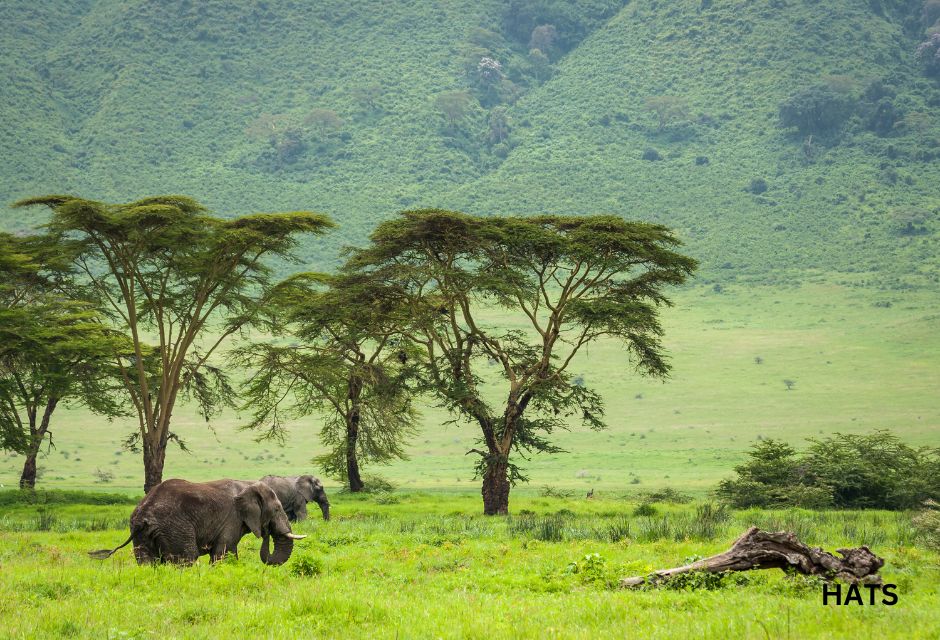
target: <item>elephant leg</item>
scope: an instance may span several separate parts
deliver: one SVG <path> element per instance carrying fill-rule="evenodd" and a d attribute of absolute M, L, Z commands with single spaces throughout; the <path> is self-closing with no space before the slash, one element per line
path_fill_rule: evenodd
<path fill-rule="evenodd" d="M 211 561 L 216 562 L 221 560 L 228 554 L 233 554 L 237 558 L 237 546 L 227 544 L 223 542 L 217 542 L 213 547 L 211 553 Z"/>
<path fill-rule="evenodd" d="M 190 530 L 173 535 L 172 540 L 160 539 L 161 555 L 168 561 L 177 564 L 189 565 L 195 563 L 198 559 L 200 555 L 200 551 L 196 541 L 195 532 Z"/>
<path fill-rule="evenodd" d="M 143 565 L 148 564 L 152 565 L 157 563 L 160 559 L 159 554 L 156 550 L 151 548 L 147 545 L 134 541 L 134 545 L 133 547 L 135 559 L 139 565 Z"/>

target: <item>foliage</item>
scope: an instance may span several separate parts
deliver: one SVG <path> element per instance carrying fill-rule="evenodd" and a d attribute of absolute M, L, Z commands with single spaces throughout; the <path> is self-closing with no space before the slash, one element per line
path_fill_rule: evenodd
<path fill-rule="evenodd" d="M 246 428 L 265 429 L 261 437 L 283 440 L 286 418 L 301 418 L 316 413 L 324 417 L 319 440 L 329 450 L 315 459 L 326 474 L 346 482 L 352 491 L 363 490 L 359 464 L 384 464 L 406 457 L 402 446 L 415 429 L 417 413 L 413 406 L 410 379 L 414 374 L 414 349 L 403 330 L 409 320 L 404 309 L 381 286 L 361 274 L 347 273 L 337 276 L 301 274 L 282 282 L 268 297 L 265 309 L 258 321 L 276 336 L 295 341 L 288 346 L 254 341 L 235 352 L 233 357 L 241 366 L 254 369 L 243 386 L 245 396 L 244 407 L 254 414 Z"/>
<path fill-rule="evenodd" d="M 933 500 L 928 500 L 924 502 L 922 510 L 917 513 L 913 519 L 913 524 L 919 537 L 928 548 L 935 550 L 940 550 L 940 504 Z"/>
<path fill-rule="evenodd" d="M 940 75 L 940 32 L 936 32 L 918 46 L 915 53 L 916 58 L 920 63 L 928 74 L 935 75 Z"/>
<path fill-rule="evenodd" d="M 20 238 L 0 233 L 0 449 L 25 454 L 26 460 L 20 482 L 22 488 L 32 488 L 37 480 L 36 458 L 44 442 L 53 447 L 51 424 L 52 414 L 60 403 L 72 402 L 82 404 L 96 414 L 112 417 L 125 413 L 118 399 L 117 371 L 113 364 L 115 354 L 129 354 L 129 341 L 118 332 L 108 329 L 90 304 L 75 297 L 81 293 L 71 280 L 70 260 L 75 245 L 54 236 L 29 236 Z"/>
<path fill-rule="evenodd" d="M 781 124 L 785 127 L 794 127 L 802 134 L 829 134 L 841 127 L 854 108 L 854 101 L 844 93 L 834 90 L 829 84 L 816 84 L 804 88 L 792 94 L 780 104 L 779 113 Z"/>
<path fill-rule="evenodd" d="M 398 295 L 410 321 L 409 334 L 424 350 L 428 388 L 450 412 L 479 426 L 481 433 L 477 474 L 484 477 L 485 511 L 506 512 L 510 484 L 523 478 L 519 469 L 509 454 L 557 450 L 544 435 L 566 428 L 565 417 L 576 417 L 592 428 L 603 427 L 601 398 L 594 391 L 574 383 L 569 364 L 582 347 L 606 335 L 622 342 L 634 358 L 638 372 L 663 378 L 669 369 L 661 349 L 657 308 L 669 302 L 660 289 L 683 282 L 695 267 L 695 261 L 671 250 L 680 243 L 664 226 L 627 222 L 612 216 L 477 217 L 441 210 L 404 211 L 398 219 L 381 224 L 372 237 L 372 245 L 352 255 L 349 268 L 367 272 Z M 495 401 L 486 399 L 477 370 L 483 360 L 496 362 L 504 381 L 505 395 Z M 497 305 L 524 321 L 529 332 L 486 326 L 479 313 L 486 305 Z"/>
<path fill-rule="evenodd" d="M 180 437 L 170 430 L 171 415 L 179 395 L 189 393 L 198 402 L 207 421 L 217 407 L 231 402 L 232 394 L 222 371 L 206 363 L 218 347 L 256 314 L 271 285 L 271 268 L 263 261 L 271 257 L 290 258 L 299 233 L 321 233 L 333 225 L 327 217 L 306 212 L 248 215 L 230 219 L 210 217 L 199 203 L 187 197 L 172 195 L 146 198 L 126 204 L 108 204 L 65 195 L 49 195 L 18 201 L 17 207 L 45 205 L 53 215 L 47 226 L 53 233 L 77 238 L 80 247 L 72 259 L 88 295 L 119 330 L 128 332 L 131 342 L 130 349 L 112 351 L 120 377 L 136 412 L 139 429 L 128 439 L 129 445 L 143 447 L 146 491 L 161 481 L 167 443 Z M 222 323 L 220 334 L 206 348 L 196 343 L 211 323 Z M 145 342 L 147 333 L 155 335 L 156 346 Z"/>
<path fill-rule="evenodd" d="M 889 431 L 881 430 L 864 435 L 836 434 L 828 438 L 809 440 L 810 446 L 801 454 L 784 442 L 769 439 L 756 443 L 749 453 L 749 461 L 735 468 L 736 479 L 721 481 L 716 493 L 723 501 L 737 508 L 799 506 L 818 509 L 830 505 L 842 508 L 911 509 L 927 499 L 940 497 L 940 486 L 936 474 L 940 464 L 940 452 L 934 449 L 910 447 Z"/>
<path fill-rule="evenodd" d="M 716 3 L 704 10 L 697 1 L 682 10 L 663 2 L 576 1 L 400 3 L 375 13 L 362 0 L 300 3 L 177 5 L 130 0 L 129 11 L 116 13 L 106 3 L 74 2 L 63 5 L 10 0 L 1 6 L 5 96 L 0 149 L 11 161 L 0 172 L 3 203 L 57 187 L 117 202 L 169 188 L 198 194 L 214 211 L 285 210 L 309 202 L 326 212 L 342 212 L 343 229 L 327 238 L 300 243 L 306 270 L 336 267 L 342 246 L 360 243 L 378 221 L 405 207 L 434 206 L 477 213 L 502 211 L 521 214 L 580 211 L 585 201 L 628 219 L 639 213 L 676 229 L 708 278 L 729 276 L 765 283 L 801 281 L 822 272 L 861 273 L 878 286 L 932 286 L 937 275 L 928 238 L 900 244 L 881 222 L 884 211 L 900 204 L 933 208 L 938 107 L 912 56 L 924 33 L 917 2 L 794 2 L 770 12 L 763 3 Z M 876 77 L 892 88 L 897 120 L 922 126 L 870 129 L 870 104 L 845 123 L 840 136 L 849 143 L 833 149 L 815 134 L 811 161 L 767 119 L 783 100 L 814 77 L 835 71 L 860 81 Z M 463 137 L 439 126 L 433 97 L 442 91 L 469 89 L 462 53 L 472 48 L 502 63 L 507 85 L 497 92 L 513 124 L 511 149 L 489 149 L 484 137 L 489 107 L 469 110 Z M 639 155 L 650 142 L 643 99 L 662 94 L 683 95 L 691 113 L 681 132 L 672 126 L 655 141 L 664 162 L 642 163 Z M 300 136 L 272 146 L 268 137 L 249 137 L 244 130 L 265 113 L 285 119 Z M 528 60 L 533 30 L 544 25 L 555 26 L 557 51 L 544 68 Z M 313 109 L 331 109 L 344 123 L 323 143 L 302 121 Z M 757 199 L 739 191 L 755 174 L 774 178 L 774 198 Z M 1 228 L 22 231 L 43 220 L 5 211 Z M 728 246 L 727 236 L 747 227 L 747 241 Z M 785 211 L 787 233 L 774 231 Z M 711 157 L 708 167 L 693 164 L 696 157 Z"/>
<path fill-rule="evenodd" d="M 510 526 L 512 520 L 475 516 L 476 502 L 465 493 L 412 494 L 404 504 L 381 505 L 354 495 L 331 496 L 337 516 L 328 523 L 311 519 L 294 525 L 294 531 L 309 537 L 296 543 L 291 561 L 279 568 L 264 567 L 257 559 L 260 541 L 246 535 L 239 546 L 239 556 L 210 567 L 204 560 L 191 567 L 137 568 L 128 547 L 105 563 L 87 559 L 86 550 L 113 546 L 126 539 L 131 504 L 108 506 L 95 504 L 49 505 L 42 524 L 33 508 L 0 509 L 0 548 L 3 554 L 0 588 L 4 593 L 4 633 L 16 637 L 268 637 L 274 639 L 334 635 L 338 628 L 348 637 L 521 638 L 544 638 L 549 627 L 560 637 L 620 637 L 628 627 L 632 635 L 658 640 L 687 636 L 712 640 L 727 638 L 731 627 L 766 637 L 755 621 L 762 620 L 770 637 L 813 638 L 822 629 L 834 637 L 862 637 L 871 632 L 893 640 L 912 636 L 912 630 L 936 628 L 937 553 L 907 539 L 911 519 L 881 512 L 800 512 L 781 525 L 801 530 L 801 539 L 831 550 L 837 539 L 850 546 L 868 544 L 886 559 L 884 581 L 899 584 L 904 606 L 891 608 L 888 616 L 820 614 L 820 586 L 776 571 L 749 571 L 746 584 L 709 591 L 678 591 L 659 587 L 624 594 L 607 581 L 675 565 L 680 559 L 720 552 L 749 524 L 792 515 L 780 512 L 740 513 L 712 540 L 652 539 L 610 540 L 606 531 L 629 516 L 630 505 L 620 502 L 573 504 L 539 497 L 518 497 L 518 506 L 543 511 L 572 506 L 563 540 L 542 542 Z M 480 616 L 482 604 L 499 602 L 500 616 Z M 152 603 L 173 595 L 155 617 Z M 569 560 L 578 563 L 579 573 L 565 572 Z M 592 565 L 600 579 L 588 579 Z M 691 507 L 676 516 L 694 516 Z"/>

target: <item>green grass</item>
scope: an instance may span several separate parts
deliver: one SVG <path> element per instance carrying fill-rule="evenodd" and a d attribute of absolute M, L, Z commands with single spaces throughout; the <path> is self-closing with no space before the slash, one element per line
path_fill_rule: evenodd
<path fill-rule="evenodd" d="M 911 444 L 940 446 L 940 396 L 940 335 L 937 331 L 940 303 L 935 295 L 926 291 L 882 292 L 827 284 L 816 284 L 790 288 L 730 286 L 720 295 L 703 286 L 679 292 L 675 307 L 665 310 L 666 343 L 675 370 L 666 384 L 637 377 L 619 346 L 604 343 L 591 346 L 574 369 L 606 399 L 609 430 L 596 432 L 574 427 L 553 437 L 568 453 L 538 456 L 526 463 L 532 492 L 545 485 L 581 491 L 643 491 L 669 485 L 701 496 L 726 476 L 758 437 L 775 437 L 801 447 L 804 437 L 890 428 Z M 184 407 L 175 414 L 174 430 L 186 440 L 192 454 L 170 449 L 165 476 L 203 480 L 221 477 L 253 478 L 269 473 L 293 474 L 312 469 L 309 459 L 322 451 L 316 437 L 319 421 L 315 416 L 292 425 L 286 445 L 253 442 L 253 434 L 236 430 L 247 418 L 228 411 L 208 425 Z M 52 425 L 57 447 L 40 459 L 40 487 L 139 492 L 142 479 L 140 455 L 121 450 L 120 442 L 135 428 L 132 420 L 107 421 L 77 409 L 58 412 Z M 439 410 L 425 408 L 421 431 L 408 448 L 411 459 L 372 469 L 405 488 L 479 490 L 466 451 L 475 446 L 476 430 L 471 424 L 445 424 L 448 416 Z M 15 486 L 23 462 L 17 455 L 0 456 L 0 485 Z M 112 483 L 95 483 L 94 471 L 99 468 L 116 474 Z M 793 391 L 785 390 L 784 378 L 797 381 Z M 509 326 L 512 319 L 496 315 L 492 320 Z"/>
<path fill-rule="evenodd" d="M 714 1 L 705 9 L 700 0 L 627 2 L 606 21 L 592 21 L 588 36 L 555 62 L 554 76 L 540 84 L 527 69 L 528 43 L 512 39 L 503 22 L 507 1 L 393 2 L 378 11 L 362 0 L 250 5 L 218 1 L 186 5 L 112 0 L 36 2 L 15 0 L 0 6 L 0 75 L 6 88 L 0 100 L 0 152 L 9 159 L 0 170 L 0 204 L 39 193 L 76 192 L 86 197 L 123 201 L 163 192 L 192 194 L 219 213 L 311 209 L 331 214 L 341 230 L 304 248 L 304 259 L 320 266 L 333 263 L 340 245 L 361 244 L 376 222 L 403 208 L 440 205 L 479 213 L 605 213 L 662 221 L 678 229 L 710 279 L 790 282 L 816 270 L 855 273 L 889 287 L 935 285 L 938 233 L 938 86 L 917 66 L 912 53 L 923 36 L 918 0 L 805 2 L 801 0 Z M 898 127 L 882 138 L 869 130 L 864 108 L 849 120 L 837 141 L 816 138 L 812 159 L 805 159 L 801 139 L 778 125 L 777 106 L 794 91 L 836 75 L 856 98 L 876 78 L 893 87 L 900 117 L 920 113 L 917 127 Z M 506 104 L 511 132 L 504 159 L 485 143 L 489 106 L 474 105 L 455 134 L 433 104 L 439 93 L 469 88 L 464 56 L 480 47 L 501 61 L 519 91 Z M 294 165 L 274 170 L 256 165 L 269 146 L 245 131 L 263 113 L 300 121 L 313 109 L 334 110 L 345 123 L 330 143 L 305 133 L 308 150 Z M 688 104 L 688 121 L 660 131 L 643 101 L 657 95 L 681 96 Z M 892 227 L 892 212 L 911 205 L 927 211 L 926 234 L 903 237 Z M 0 229 L 23 229 L 37 220 L 0 211 Z M 376 84 L 382 87 L 374 109 L 357 102 L 356 90 Z M 769 191 L 757 196 L 744 190 L 756 178 L 767 180 Z M 645 147 L 658 148 L 664 159 L 653 163 L 640 158 Z"/>
<path fill-rule="evenodd" d="M 0 637 L 182 637 L 563 638 L 622 637 L 626 634 L 652 638 L 844 638 L 869 634 L 890 638 L 929 637 L 940 625 L 934 605 L 940 585 L 939 557 L 913 545 L 909 515 L 883 512 L 737 512 L 706 533 L 695 527 L 697 506 L 656 505 L 659 514 L 651 518 L 631 516 L 635 502 L 614 497 L 585 499 L 529 498 L 517 503 L 532 514 L 497 519 L 479 516 L 476 498 L 468 495 L 406 492 L 390 505 L 375 497 L 334 494 L 332 521 L 308 520 L 294 529 L 310 536 L 298 544 L 287 566 L 267 568 L 258 559 L 259 542 L 249 535 L 240 544 L 240 557 L 213 566 L 138 568 L 127 548 L 105 562 L 87 558 L 86 550 L 116 545 L 127 536 L 122 525 L 98 531 L 96 522 L 120 509 L 126 518 L 132 507 L 73 506 L 51 530 L 38 530 L 29 513 L 0 508 L 0 615 L 4 620 Z M 887 560 L 883 578 L 899 586 L 898 606 L 822 607 L 820 585 L 776 571 L 750 572 L 742 582 L 713 590 L 620 591 L 616 579 L 678 565 L 691 556 L 722 552 L 747 525 L 796 530 L 804 541 L 831 549 L 868 543 Z"/>

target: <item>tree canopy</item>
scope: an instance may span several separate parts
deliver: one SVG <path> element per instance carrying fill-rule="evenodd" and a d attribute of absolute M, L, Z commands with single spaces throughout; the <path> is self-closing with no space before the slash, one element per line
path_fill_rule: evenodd
<path fill-rule="evenodd" d="M 663 226 L 625 221 L 615 216 L 476 217 L 456 212 L 430 209 L 404 212 L 397 218 L 381 224 L 371 236 L 372 244 L 351 256 L 350 268 L 365 271 L 396 291 L 409 311 L 412 338 L 424 348 L 430 390 L 456 415 L 479 424 L 481 432 L 477 473 L 483 477 L 484 513 L 507 513 L 510 484 L 525 478 L 509 454 L 558 450 L 547 437 L 574 416 L 593 428 L 603 428 L 603 402 L 595 392 L 574 382 L 570 366 L 583 346 L 606 335 L 623 342 L 640 373 L 664 378 L 669 371 L 660 340 L 658 307 L 669 302 L 660 290 L 665 286 L 682 283 L 695 267 L 695 261 L 672 250 L 680 242 Z M 488 397 L 483 388 L 485 364 L 494 363 L 505 383 L 499 397 Z M 487 317 L 502 310 L 525 322 L 526 329 L 507 329 Z"/>
<path fill-rule="evenodd" d="M 170 430 L 171 415 L 180 394 L 192 393 L 206 416 L 231 397 L 223 372 L 207 362 L 219 345 L 247 322 L 257 310 L 272 283 L 266 259 L 276 256 L 289 259 L 299 233 L 322 233 L 333 225 L 326 216 L 308 212 L 262 213 L 225 219 L 209 215 L 201 204 L 188 197 L 176 195 L 150 197 L 125 204 L 109 204 L 67 195 L 54 195 L 25 199 L 13 205 L 19 207 L 46 205 L 53 213 L 47 228 L 62 237 L 73 239 L 77 246 L 74 263 L 89 294 L 117 326 L 126 327 L 132 342 L 134 355 L 117 358 L 121 378 L 138 417 L 139 429 L 129 440 L 130 446 L 142 446 L 145 466 L 145 492 L 161 481 L 167 443 L 180 437 Z M 144 335 L 154 335 L 156 344 L 146 344 Z"/>

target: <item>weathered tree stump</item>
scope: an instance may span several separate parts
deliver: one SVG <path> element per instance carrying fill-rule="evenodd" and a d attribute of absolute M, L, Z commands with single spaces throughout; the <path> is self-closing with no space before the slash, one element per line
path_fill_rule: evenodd
<path fill-rule="evenodd" d="M 627 588 L 662 582 L 678 574 L 696 571 L 718 573 L 728 571 L 743 571 L 757 569 L 791 569 L 806 575 L 817 575 L 828 581 L 839 580 L 851 583 L 882 584 L 878 572 L 885 562 L 865 547 L 837 550 L 843 557 L 839 558 L 817 547 L 812 548 L 799 541 L 794 533 L 788 532 L 768 532 L 752 527 L 739 537 L 728 551 L 684 566 L 657 571 L 647 576 L 640 576 L 621 579 L 621 588 Z"/>

